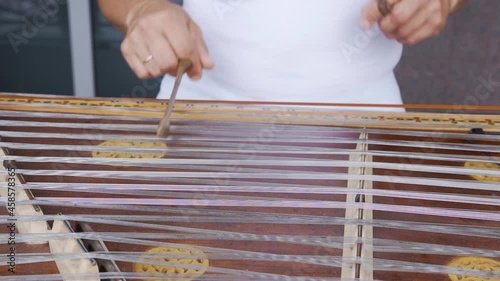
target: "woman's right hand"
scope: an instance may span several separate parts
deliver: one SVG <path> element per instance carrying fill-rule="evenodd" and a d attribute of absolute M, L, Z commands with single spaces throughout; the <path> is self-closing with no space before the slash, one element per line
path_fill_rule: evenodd
<path fill-rule="evenodd" d="M 146 79 L 169 74 L 175 77 L 179 59 L 190 59 L 194 65 L 188 72 L 189 77 L 194 80 L 200 80 L 204 69 L 210 69 L 215 65 L 210 57 L 200 29 L 197 24 L 193 22 L 187 13 L 180 6 L 164 0 L 150 0 L 142 2 L 132 9 L 127 16 L 126 23 L 126 35 L 121 47 L 122 54 L 131 68 L 140 79 Z"/>

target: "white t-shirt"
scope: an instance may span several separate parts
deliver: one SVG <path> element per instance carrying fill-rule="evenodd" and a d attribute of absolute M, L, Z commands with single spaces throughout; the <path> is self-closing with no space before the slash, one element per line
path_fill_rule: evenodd
<path fill-rule="evenodd" d="M 184 0 L 184 7 L 193 20 L 200 26 L 211 55 L 215 62 L 215 68 L 205 72 L 201 81 L 183 80 L 177 99 L 192 99 L 256 101 L 318 102 L 333 103 L 376 103 L 402 104 L 399 88 L 392 71 L 401 58 L 402 45 L 395 41 L 387 39 L 377 26 L 369 30 L 362 29 L 359 23 L 362 9 L 370 0 L 315 0 L 311 1 L 293 0 Z M 158 98 L 168 99 L 174 82 L 173 77 L 165 76 Z"/>

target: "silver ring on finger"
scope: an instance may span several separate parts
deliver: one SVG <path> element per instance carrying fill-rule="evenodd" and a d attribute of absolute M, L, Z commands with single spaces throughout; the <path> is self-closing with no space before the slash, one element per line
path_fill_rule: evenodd
<path fill-rule="evenodd" d="M 143 63 L 146 64 L 152 61 L 153 59 L 153 55 L 149 55 L 146 59 L 143 60 Z"/>

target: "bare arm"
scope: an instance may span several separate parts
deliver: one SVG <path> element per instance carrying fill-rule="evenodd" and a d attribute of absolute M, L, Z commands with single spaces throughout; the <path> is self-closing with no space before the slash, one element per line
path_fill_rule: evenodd
<path fill-rule="evenodd" d="M 98 0 L 99 7 L 104 16 L 116 27 L 123 32 L 127 32 L 126 31 L 128 24 L 127 22 L 130 21 L 131 15 L 141 9 L 141 7 L 149 2 L 153 2 L 154 1 L 142 0 Z M 159 1 L 165 1 L 161 0 Z"/>

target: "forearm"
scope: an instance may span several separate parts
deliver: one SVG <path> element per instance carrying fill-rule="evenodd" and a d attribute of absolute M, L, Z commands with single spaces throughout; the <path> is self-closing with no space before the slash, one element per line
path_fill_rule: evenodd
<path fill-rule="evenodd" d="M 126 32 L 128 26 L 131 15 L 138 12 L 144 5 L 152 2 L 163 1 L 169 1 L 167 0 L 97 0 L 101 11 L 105 18 L 106 18 L 116 27 L 123 32 Z"/>

